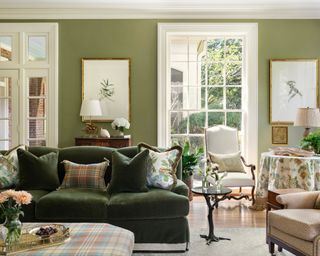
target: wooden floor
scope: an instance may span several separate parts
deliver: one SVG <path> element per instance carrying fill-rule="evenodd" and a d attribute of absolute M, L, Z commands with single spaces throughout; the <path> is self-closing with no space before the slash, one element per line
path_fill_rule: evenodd
<path fill-rule="evenodd" d="M 266 213 L 265 211 L 254 211 L 249 209 L 251 202 L 247 200 L 235 201 L 237 200 L 226 200 L 219 203 L 218 209 L 215 209 L 213 214 L 215 227 L 265 227 Z M 190 226 L 195 227 L 206 228 L 208 225 L 207 216 L 208 212 L 206 203 L 203 196 L 194 196 L 192 201 L 190 203 L 190 212 L 188 217 Z"/>

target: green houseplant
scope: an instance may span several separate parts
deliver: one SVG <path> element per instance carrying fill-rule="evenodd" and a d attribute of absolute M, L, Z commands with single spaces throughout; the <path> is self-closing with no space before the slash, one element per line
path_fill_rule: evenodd
<path fill-rule="evenodd" d="M 320 129 L 319 129 L 312 132 L 308 135 L 302 139 L 300 144 L 302 149 L 311 150 L 313 150 L 316 154 L 320 154 Z"/>
<path fill-rule="evenodd" d="M 204 151 L 205 150 L 201 147 L 196 147 L 192 152 L 190 142 L 191 141 L 187 140 L 184 143 L 183 147 L 182 158 L 182 180 L 184 181 L 191 191 L 192 185 L 192 174 L 193 176 L 195 170 L 199 165 L 199 163 L 203 155 Z M 189 199 L 191 202 L 192 198 L 192 193 L 189 193 Z"/>

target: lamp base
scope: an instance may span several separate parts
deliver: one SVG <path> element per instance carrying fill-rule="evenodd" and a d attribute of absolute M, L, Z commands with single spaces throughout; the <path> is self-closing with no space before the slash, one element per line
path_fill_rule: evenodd
<path fill-rule="evenodd" d="M 94 125 L 96 124 L 89 122 L 91 123 L 85 123 L 86 127 L 83 129 L 85 132 L 87 134 L 91 136 L 96 135 L 98 133 L 98 129 L 97 125 Z"/>

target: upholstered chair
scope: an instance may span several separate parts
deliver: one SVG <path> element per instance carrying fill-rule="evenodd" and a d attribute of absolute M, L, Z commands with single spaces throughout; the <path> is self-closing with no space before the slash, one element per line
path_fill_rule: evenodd
<path fill-rule="evenodd" d="M 229 169 L 225 170 L 228 174 L 222 181 L 222 185 L 226 187 L 236 187 L 240 189 L 240 193 L 239 196 L 228 196 L 237 200 L 244 198 L 251 200 L 253 205 L 255 202 L 255 197 L 254 193 L 255 189 L 255 166 L 246 164 L 245 160 L 241 155 L 239 148 L 239 144 L 238 131 L 237 129 L 222 125 L 218 125 L 209 128 L 205 130 L 206 151 L 208 160 L 218 165 L 220 170 L 222 166 L 219 166 L 219 162 L 214 159 L 217 157 L 224 158 L 224 157 L 228 158 L 228 156 L 237 157 L 239 158 L 234 160 L 239 162 L 237 164 L 242 170 L 237 170 Z M 251 187 L 251 198 L 247 195 L 242 194 L 242 187 Z M 245 167 L 248 167 L 251 172 L 249 174 Z M 228 168 L 227 164 L 224 168 Z"/>
<path fill-rule="evenodd" d="M 311 192 L 293 193 L 277 196 L 275 200 L 284 205 L 285 209 L 273 211 L 269 211 L 267 224 L 267 241 L 269 245 L 269 251 L 273 256 L 275 244 L 278 245 L 278 251 L 285 249 L 296 255 L 300 256 L 304 255 L 309 256 L 320 256 L 320 191 Z"/>

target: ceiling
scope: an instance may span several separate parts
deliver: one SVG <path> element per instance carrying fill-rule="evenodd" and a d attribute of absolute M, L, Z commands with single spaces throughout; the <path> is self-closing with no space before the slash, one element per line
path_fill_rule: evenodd
<path fill-rule="evenodd" d="M 114 18 L 194 18 L 206 19 L 209 18 L 213 19 L 218 18 L 253 18 L 262 19 L 266 18 L 270 19 L 288 19 L 292 18 L 303 19 L 320 18 L 320 0 L 185 0 L 187 1 L 179 0 L 0 0 L 0 19 L 9 19 L 13 18 L 18 19 L 55 19 L 60 18 L 64 19 L 85 18 L 91 19 Z"/>

